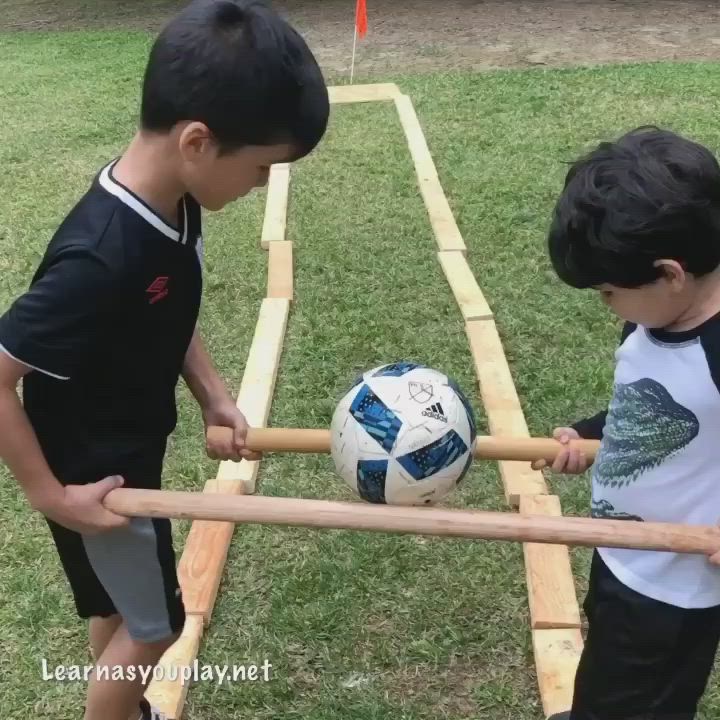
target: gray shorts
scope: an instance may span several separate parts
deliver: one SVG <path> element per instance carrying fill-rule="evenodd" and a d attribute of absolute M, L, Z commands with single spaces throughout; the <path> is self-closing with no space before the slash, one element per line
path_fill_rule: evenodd
<path fill-rule="evenodd" d="M 46 518 L 72 591 L 78 615 L 82 618 L 121 616 L 132 638 L 146 643 L 164 640 L 181 631 L 185 621 L 185 613 L 177 574 L 170 520 L 155 518 L 132 518 L 127 528 L 86 536 L 69 530 Z M 94 467 L 85 466 L 82 472 L 65 474 L 60 478 L 63 484 L 81 484 L 99 480 L 109 475 L 123 475 L 126 487 L 159 489 L 166 443 L 156 441 L 110 453 L 105 448 L 101 455 L 95 457 Z"/>

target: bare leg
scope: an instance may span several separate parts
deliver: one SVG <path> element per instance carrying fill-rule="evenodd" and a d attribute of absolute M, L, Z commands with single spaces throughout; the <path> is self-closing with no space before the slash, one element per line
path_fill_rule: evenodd
<path fill-rule="evenodd" d="M 94 617 L 90 618 L 89 627 L 89 632 L 93 661 L 97 661 L 100 657 L 114 634 L 122 622 L 122 617 L 118 614 L 107 617 Z"/>
<path fill-rule="evenodd" d="M 87 702 L 84 720 L 127 720 L 137 713 L 147 683 L 143 681 L 140 669 L 155 666 L 165 652 L 177 639 L 178 635 L 153 643 L 138 642 L 130 637 L 124 624 L 121 624 L 114 634 L 97 662 L 99 666 L 109 669 L 100 679 L 93 673 L 88 686 Z M 112 679 L 112 670 L 119 666 L 136 670 L 134 678 L 130 680 L 126 671 L 124 679 Z"/>
<path fill-rule="evenodd" d="M 122 623 L 122 617 L 118 614 L 107 617 L 94 617 L 90 619 L 90 638 L 93 660 L 96 662 L 102 655 L 110 640 Z M 139 720 L 140 716 L 138 707 L 131 711 L 128 720 Z"/>

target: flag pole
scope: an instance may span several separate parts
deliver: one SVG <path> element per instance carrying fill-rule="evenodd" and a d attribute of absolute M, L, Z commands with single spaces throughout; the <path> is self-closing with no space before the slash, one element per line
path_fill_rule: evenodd
<path fill-rule="evenodd" d="M 352 54 L 351 68 L 350 79 L 350 85 L 353 81 L 355 58 L 356 52 L 357 36 L 358 32 L 357 27 L 357 21 L 354 24 L 354 34 Z"/>
<path fill-rule="evenodd" d="M 357 42 L 358 36 L 363 37 L 367 31 L 367 13 L 365 0 L 356 0 L 355 7 L 354 34 L 352 56 L 350 78 L 350 84 L 352 84 L 354 76 L 354 67 L 355 63 Z"/>

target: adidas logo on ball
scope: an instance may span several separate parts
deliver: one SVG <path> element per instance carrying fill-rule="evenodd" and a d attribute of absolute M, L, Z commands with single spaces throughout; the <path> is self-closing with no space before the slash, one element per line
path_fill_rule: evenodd
<path fill-rule="evenodd" d="M 444 413 L 444 411 L 440 403 L 436 403 L 425 409 L 422 413 L 423 416 L 428 417 L 448 423 L 447 422 L 447 418 Z"/>

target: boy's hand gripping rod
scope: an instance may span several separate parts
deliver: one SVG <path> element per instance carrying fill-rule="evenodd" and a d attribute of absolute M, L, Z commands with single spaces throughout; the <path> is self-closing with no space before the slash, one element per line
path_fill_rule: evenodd
<path fill-rule="evenodd" d="M 720 551 L 720 527 L 650 522 L 447 509 L 439 507 L 415 507 L 274 497 L 234 495 L 208 492 L 186 492 L 119 488 L 107 494 L 104 504 L 108 509 L 125 516 L 154 517 L 334 529 L 530 542 L 593 547 L 613 547 L 701 554 L 710 554 Z M 326 453 L 330 451 L 330 432 L 325 429 L 249 429 L 246 439 L 246 449 L 262 452 Z M 531 461 L 543 459 L 550 464 L 565 446 L 552 438 L 513 438 L 488 436 L 477 438 L 473 454 L 476 459 Z M 598 441 L 576 440 L 569 444 L 582 450 L 591 461 L 599 448 Z M 209 428 L 208 441 L 225 438 L 233 431 L 228 428 Z"/>

